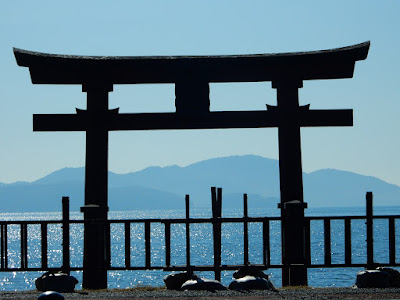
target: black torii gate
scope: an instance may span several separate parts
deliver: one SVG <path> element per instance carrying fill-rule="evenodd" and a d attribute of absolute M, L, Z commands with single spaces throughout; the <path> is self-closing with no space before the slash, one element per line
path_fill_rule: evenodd
<path fill-rule="evenodd" d="M 85 204 L 81 209 L 86 220 L 95 220 L 96 222 L 85 222 L 84 244 L 83 287 L 90 289 L 107 289 L 106 241 L 109 234 L 103 221 L 107 220 L 108 204 L 108 132 L 115 130 L 139 130 L 249 128 L 278 127 L 281 202 L 282 232 L 282 285 L 307 285 L 307 273 L 303 217 L 306 206 L 303 197 L 300 127 L 321 126 L 353 126 L 352 110 L 310 110 L 308 106 L 299 106 L 298 91 L 304 80 L 352 78 L 356 61 L 367 59 L 370 43 L 366 42 L 358 45 L 328 50 L 297 53 L 246 55 L 212 56 L 134 57 L 96 57 L 47 54 L 14 49 L 14 53 L 19 66 L 29 67 L 33 84 L 79 84 L 87 94 L 87 109 L 71 114 L 33 115 L 33 131 L 86 131 L 85 200 Z M 108 93 L 112 91 L 114 84 L 138 84 L 143 83 L 175 83 L 176 113 L 119 113 L 117 109 L 108 109 Z M 266 111 L 231 111 L 209 112 L 209 82 L 258 82 L 271 81 L 273 88 L 277 89 L 277 106 L 268 106 Z"/>

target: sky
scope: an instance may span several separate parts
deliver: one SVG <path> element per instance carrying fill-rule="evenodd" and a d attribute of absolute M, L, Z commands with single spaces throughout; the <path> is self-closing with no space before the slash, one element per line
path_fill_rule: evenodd
<path fill-rule="evenodd" d="M 0 3 L 0 182 L 33 181 L 61 168 L 84 166 L 85 132 L 32 132 L 32 114 L 74 113 L 76 108 L 86 108 L 86 95 L 78 85 L 33 85 L 27 68 L 18 67 L 13 54 L 13 47 L 40 52 L 60 54 L 126 56 L 255 54 L 323 50 L 372 41 L 368 59 L 356 63 L 353 79 L 305 81 L 300 92 L 300 105 L 310 104 L 312 109 L 335 109 L 346 108 L 354 110 L 354 127 L 301 128 L 303 171 L 310 172 L 324 168 L 339 169 L 377 177 L 400 186 L 400 119 L 400 74 L 400 1 L 341 0 L 331 1 L 206 0 L 86 1 L 51 1 L 5 0 Z M 150 166 L 186 165 L 206 159 L 223 156 L 253 154 L 278 159 L 277 128 L 260 129 L 189 130 L 179 131 L 131 131 L 111 132 L 109 139 L 109 170 L 118 173 L 137 171 Z M 211 110 L 265 110 L 265 104 L 276 105 L 276 93 L 269 82 L 255 83 L 223 83 L 210 85 Z M 169 84 L 156 85 L 116 85 L 110 95 L 110 108 L 120 107 L 120 112 L 174 112 L 174 86 Z"/>

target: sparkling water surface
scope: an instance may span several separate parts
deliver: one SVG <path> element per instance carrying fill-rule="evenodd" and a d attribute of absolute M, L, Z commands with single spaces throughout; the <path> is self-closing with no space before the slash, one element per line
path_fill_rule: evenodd
<path fill-rule="evenodd" d="M 213 265 L 213 249 L 212 224 L 190 224 L 191 246 L 191 265 Z M 140 285 L 163 286 L 163 278 L 169 272 L 151 270 L 147 271 L 108 271 L 108 287 L 124 289 Z M 243 264 L 243 223 L 223 223 L 222 228 L 222 245 L 221 254 L 222 264 Z M 324 269 L 308 269 L 309 285 L 315 287 L 344 287 L 354 285 L 356 274 L 361 268 L 328 268 Z M 0 272 L 1 291 L 35 290 L 34 280 L 44 272 Z M 171 224 L 171 265 L 186 265 L 186 230 L 184 224 Z M 388 220 L 374 220 L 374 262 L 389 263 L 388 236 Z M 352 262 L 357 263 L 366 263 L 366 229 L 365 220 L 352 220 Z M 62 233 L 61 224 L 49 224 L 48 229 L 48 267 L 60 267 L 62 263 Z M 185 218 L 185 210 L 154 210 L 145 211 L 110 212 L 108 219 Z M 145 266 L 144 223 L 132 223 L 131 228 L 131 266 Z M 159 223 L 151 223 L 151 266 L 165 266 L 164 225 Z M 124 266 L 125 244 L 124 224 L 111 224 L 111 263 L 113 267 Z M 313 220 L 311 224 L 311 259 L 313 264 L 322 264 L 324 259 L 324 228 L 322 220 Z M 331 225 L 331 247 L 332 263 L 344 263 L 344 220 L 332 220 Z M 41 238 L 40 225 L 28 225 L 28 267 L 41 267 Z M 249 263 L 258 264 L 262 263 L 262 223 L 249 223 Z M 82 266 L 83 238 L 83 224 L 70 224 L 70 243 L 71 266 Z M 20 225 L 9 225 L 8 230 L 8 267 L 20 267 Z M 310 208 L 306 210 L 306 216 L 344 216 L 365 215 L 365 208 Z M 279 221 L 270 221 L 271 264 L 281 264 L 281 237 Z M 61 213 L 12 213 L 0 215 L 0 220 L 14 221 L 29 220 L 61 220 Z M 279 216 L 279 209 L 249 209 L 249 216 Z M 374 207 L 374 215 L 400 215 L 400 207 Z M 191 209 L 190 218 L 208 218 L 212 216 L 211 209 Z M 281 286 L 281 269 L 270 269 L 266 271 L 276 286 Z M 400 262 L 400 220 L 396 220 L 396 261 Z M 235 210 L 223 210 L 223 217 L 243 217 L 242 209 Z M 231 281 L 233 271 L 222 271 L 221 282 L 227 286 Z M 71 272 L 79 281 L 77 289 L 81 288 L 82 272 Z M 213 272 L 196 272 L 202 277 L 214 278 Z M 82 219 L 82 213 L 72 212 L 71 219 Z"/>

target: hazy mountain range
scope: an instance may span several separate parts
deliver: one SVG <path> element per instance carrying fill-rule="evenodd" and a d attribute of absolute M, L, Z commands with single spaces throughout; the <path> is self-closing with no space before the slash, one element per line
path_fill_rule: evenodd
<path fill-rule="evenodd" d="M 159 209 L 169 209 L 184 208 L 184 195 L 189 193 L 192 207 L 209 207 L 211 203 L 210 188 L 214 186 L 223 188 L 223 207 L 242 207 L 243 192 L 248 194 L 249 207 L 269 207 L 276 208 L 279 201 L 279 168 L 277 160 L 251 155 L 245 156 L 233 156 L 206 160 L 184 167 L 175 166 L 163 167 L 150 167 L 140 171 L 124 174 L 109 173 L 109 210 Z M 374 191 L 374 205 L 381 206 L 392 206 L 400 204 L 400 187 L 383 181 L 375 177 L 360 175 L 355 173 L 331 169 L 324 169 L 313 172 L 303 174 L 304 186 L 304 198 L 310 207 L 324 207 L 365 206 L 365 192 Z M 18 212 L 61 211 L 61 196 L 69 196 L 71 201 L 71 210 L 78 211 L 84 202 L 84 167 L 80 168 L 65 168 L 54 172 L 34 182 L 20 182 L 8 184 L 0 183 L 0 212 Z"/>

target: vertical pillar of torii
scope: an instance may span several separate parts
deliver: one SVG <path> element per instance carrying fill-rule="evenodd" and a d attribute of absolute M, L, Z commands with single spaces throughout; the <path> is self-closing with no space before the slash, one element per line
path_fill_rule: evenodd
<path fill-rule="evenodd" d="M 281 210 L 282 260 L 283 267 L 282 272 L 282 286 L 307 286 L 307 271 L 305 251 L 305 242 L 304 209 L 308 205 L 304 203 L 303 194 L 302 161 L 301 152 L 301 140 L 300 129 L 302 124 L 300 120 L 301 116 L 298 95 L 298 89 L 302 87 L 302 80 L 288 79 L 287 80 L 273 81 L 271 86 L 277 90 L 277 105 L 276 110 L 279 115 L 278 135 L 279 155 L 280 191 L 281 201 L 279 206 Z"/>
<path fill-rule="evenodd" d="M 109 115 L 108 102 L 108 93 L 114 89 L 111 84 L 99 82 L 83 83 L 82 90 L 87 93 L 87 110 L 79 112 L 86 114 L 86 146 L 85 169 L 85 205 L 80 209 L 84 214 L 84 243 L 83 280 L 82 285 L 91 289 L 101 289 L 107 287 L 107 270 L 109 258 L 107 257 L 109 242 L 109 233 L 107 220 L 108 216 L 108 127 L 109 125 L 107 121 Z"/>

